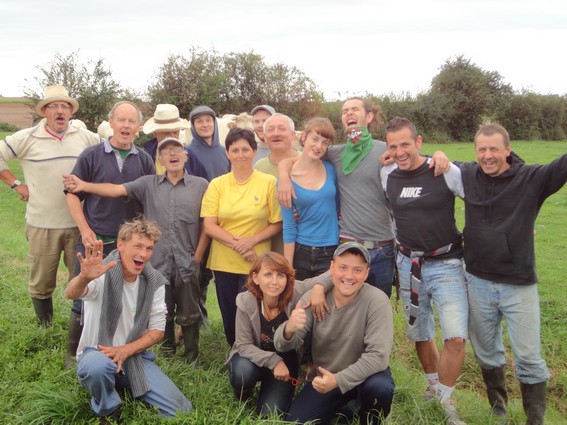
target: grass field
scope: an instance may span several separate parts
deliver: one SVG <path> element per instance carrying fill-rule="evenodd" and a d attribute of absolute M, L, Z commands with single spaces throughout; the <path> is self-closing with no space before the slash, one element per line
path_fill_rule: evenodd
<path fill-rule="evenodd" d="M 0 96 L 0 103 L 31 103 L 33 102 L 29 99 L 20 97 L 4 97 Z"/>
<path fill-rule="evenodd" d="M 24 236 L 24 205 L 6 185 L 0 185 L 0 356 L 3 364 L 0 373 L 0 424 L 93 424 L 98 422 L 90 410 L 88 393 L 77 383 L 75 371 L 63 369 L 67 322 L 70 304 L 63 296 L 65 273 L 61 270 L 56 293 L 54 326 L 49 329 L 38 328 L 27 292 L 28 265 L 26 258 L 27 246 Z M 194 369 L 186 366 L 180 358 L 166 359 L 158 356 L 158 363 L 178 385 L 194 405 L 194 410 L 171 421 L 163 420 L 134 400 L 126 397 L 122 418 L 126 424 L 166 423 L 171 424 L 280 424 L 278 417 L 259 421 L 251 404 L 242 405 L 233 399 L 224 362 L 229 351 L 223 333 L 213 287 L 210 287 L 208 304 L 212 326 L 204 330 L 201 342 L 202 369 Z M 567 202 L 567 187 L 545 202 L 536 225 L 536 243 L 542 312 L 542 349 L 553 375 L 549 385 L 547 424 L 566 424 L 567 406 L 567 286 L 564 276 L 567 266 L 567 227 L 565 221 Z M 401 307 L 392 300 L 395 311 L 395 344 L 391 360 L 392 372 L 397 385 L 392 413 L 385 423 L 391 425 L 426 424 L 444 424 L 443 412 L 434 404 L 421 401 L 425 385 L 413 348 L 406 339 Z M 492 424 L 478 368 L 468 346 L 466 361 L 455 396 L 461 418 L 471 425 Z M 514 149 L 529 163 L 546 163 L 567 151 L 567 142 L 515 142 Z M 510 425 L 519 425 L 525 422 L 512 362 L 509 357 L 508 386 L 510 394 Z M 423 151 L 430 153 L 438 149 L 444 150 L 451 159 L 474 160 L 472 144 L 425 145 Z M 18 162 L 12 161 L 9 165 L 18 176 L 22 177 Z M 463 205 L 459 202 L 457 206 L 458 221 L 462 227 Z"/>

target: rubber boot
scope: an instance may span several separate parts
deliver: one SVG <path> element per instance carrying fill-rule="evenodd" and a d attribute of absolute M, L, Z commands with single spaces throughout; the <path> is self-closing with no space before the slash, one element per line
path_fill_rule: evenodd
<path fill-rule="evenodd" d="M 53 303 L 52 298 L 41 299 L 32 297 L 32 302 L 35 312 L 39 326 L 48 327 L 52 327 L 53 313 Z"/>
<path fill-rule="evenodd" d="M 486 386 L 487 397 L 492 409 L 493 416 L 506 417 L 507 411 L 507 402 L 508 400 L 505 382 L 505 368 L 503 367 L 491 369 L 481 369 L 484 382 Z"/>
<path fill-rule="evenodd" d="M 67 348 L 67 352 L 65 358 L 65 369 L 73 368 L 75 364 L 75 358 L 83 327 L 81 324 L 81 316 L 72 311 L 71 310 L 68 326 Z"/>
<path fill-rule="evenodd" d="M 520 383 L 522 397 L 523 407 L 527 417 L 526 425 L 542 425 L 544 422 L 544 415 L 546 404 L 547 381 L 535 384 L 528 384 Z"/>
<path fill-rule="evenodd" d="M 184 343 L 185 351 L 183 355 L 187 363 L 192 364 L 199 365 L 198 361 L 199 351 L 199 331 L 200 323 L 195 323 L 188 326 L 182 326 L 183 337 Z"/>
<path fill-rule="evenodd" d="M 176 352 L 175 324 L 174 320 L 167 320 L 166 323 L 164 338 L 161 348 L 164 355 L 169 356 L 173 356 Z"/>

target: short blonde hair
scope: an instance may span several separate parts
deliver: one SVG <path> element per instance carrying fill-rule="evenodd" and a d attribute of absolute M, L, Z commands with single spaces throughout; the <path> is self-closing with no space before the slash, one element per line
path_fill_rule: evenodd
<path fill-rule="evenodd" d="M 150 239 L 152 241 L 157 242 L 161 236 L 161 232 L 157 224 L 152 221 L 148 220 L 143 217 L 136 217 L 135 219 L 123 223 L 120 227 L 118 235 L 118 240 L 127 241 L 131 240 L 134 234 Z"/>

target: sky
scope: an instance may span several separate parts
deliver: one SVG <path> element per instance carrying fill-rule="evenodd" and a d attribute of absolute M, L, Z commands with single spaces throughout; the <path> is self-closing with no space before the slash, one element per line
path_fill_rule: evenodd
<path fill-rule="evenodd" d="M 100 0 L 96 1 L 13 0 L 2 2 L 0 34 L 0 96 L 20 96 L 38 74 L 37 65 L 47 65 L 57 53 L 65 55 L 78 51 L 81 61 L 104 59 L 114 78 L 124 88 L 143 91 L 155 77 L 159 68 L 171 54 L 185 54 L 193 47 L 221 52 L 252 52 L 262 55 L 268 64 L 282 63 L 296 67 L 313 80 L 328 101 L 363 94 L 416 94 L 429 88 L 432 79 L 446 60 L 462 55 L 486 71 L 496 71 L 516 90 L 526 89 L 543 94 L 567 94 L 567 0 L 403 0 L 393 1 L 371 0 L 306 0 L 158 1 Z"/>

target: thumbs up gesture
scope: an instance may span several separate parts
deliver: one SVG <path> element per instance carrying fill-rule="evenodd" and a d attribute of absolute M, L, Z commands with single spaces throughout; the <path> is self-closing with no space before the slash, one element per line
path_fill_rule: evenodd
<path fill-rule="evenodd" d="M 332 390 L 338 386 L 335 375 L 329 371 L 321 367 L 318 367 L 318 371 L 320 374 L 320 376 L 317 376 L 313 379 L 312 384 L 313 388 L 320 393 L 324 394 Z"/>
<path fill-rule="evenodd" d="M 299 330 L 304 328 L 306 324 L 307 320 L 306 313 L 301 300 L 299 300 L 294 309 L 291 313 L 290 317 L 287 322 L 284 331 L 284 338 L 288 340 Z"/>

